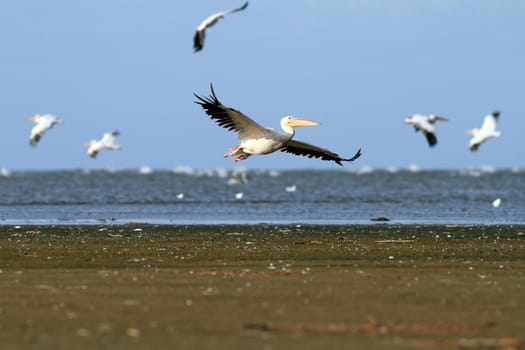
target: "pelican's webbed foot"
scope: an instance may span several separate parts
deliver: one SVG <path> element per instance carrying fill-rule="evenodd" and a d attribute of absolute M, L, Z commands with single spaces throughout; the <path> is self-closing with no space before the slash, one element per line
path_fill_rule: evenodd
<path fill-rule="evenodd" d="M 229 152 L 224 155 L 224 157 L 227 157 L 236 155 L 236 156 L 234 160 L 237 161 L 248 159 L 247 158 L 251 155 L 243 152 L 245 151 L 243 149 L 240 145 L 237 146 L 235 146 L 231 147 Z"/>
<path fill-rule="evenodd" d="M 239 144 L 238 146 L 234 146 L 230 147 L 230 151 L 225 154 L 224 156 L 225 158 L 231 156 L 241 153 L 243 151 Z"/>
<path fill-rule="evenodd" d="M 234 160 L 236 161 L 245 160 L 251 155 L 245 153 L 241 153 L 243 154 L 239 154 Z"/>

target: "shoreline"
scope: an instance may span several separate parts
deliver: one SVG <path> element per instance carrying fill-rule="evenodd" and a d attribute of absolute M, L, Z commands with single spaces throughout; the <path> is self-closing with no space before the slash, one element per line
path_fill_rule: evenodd
<path fill-rule="evenodd" d="M 514 223 L 491 223 L 445 222 L 441 223 L 431 222 L 412 222 L 408 223 L 391 220 L 360 221 L 355 223 L 339 222 L 321 223 L 297 222 L 231 222 L 201 223 L 192 221 L 175 223 L 158 223 L 146 221 L 115 221 L 110 220 L 86 223 L 67 223 L 63 222 L 51 223 L 25 223 L 23 222 L 11 223 L 0 222 L 0 228 L 27 227 L 79 227 L 92 228 L 98 226 L 123 227 L 138 227 L 142 226 L 151 228 L 162 227 L 166 228 L 193 227 L 209 228 L 216 227 L 250 227 L 261 226 L 269 227 L 273 226 L 278 227 L 316 227 L 320 228 L 325 227 L 367 227 L 371 228 L 398 227 L 440 227 L 447 228 L 470 227 L 508 227 L 525 228 L 525 223 L 518 222 Z"/>
<path fill-rule="evenodd" d="M 171 348 L 316 349 L 322 348 L 413 349 L 471 348 L 522 349 L 525 344 L 523 334 L 525 295 L 525 226 L 419 226 L 378 224 L 370 225 L 147 225 L 134 223 L 125 225 L 0 227 L 0 340 L 4 347 L 12 349 L 80 349 L 107 348 L 118 349 Z"/>

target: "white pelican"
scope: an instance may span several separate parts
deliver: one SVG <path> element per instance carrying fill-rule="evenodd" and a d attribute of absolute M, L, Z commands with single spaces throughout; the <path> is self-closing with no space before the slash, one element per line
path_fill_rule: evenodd
<path fill-rule="evenodd" d="M 467 134 L 473 135 L 469 145 L 471 151 L 477 151 L 480 145 L 484 142 L 493 137 L 499 137 L 501 134 L 501 132 L 495 130 L 496 128 L 499 117 L 499 112 L 496 111 L 491 114 L 485 116 L 483 124 L 480 130 L 476 128 L 467 131 Z"/>
<path fill-rule="evenodd" d="M 88 149 L 87 153 L 90 157 L 95 158 L 100 151 L 105 150 L 118 150 L 122 148 L 115 143 L 116 140 L 119 135 L 119 131 L 115 131 L 111 133 L 105 133 L 100 140 L 92 140 L 82 145 L 89 148 Z"/>
<path fill-rule="evenodd" d="M 248 6 L 248 2 L 245 2 L 241 7 L 231 10 L 224 11 L 216 13 L 206 18 L 196 29 L 194 40 L 194 52 L 198 52 L 203 48 L 205 39 L 205 30 L 210 27 L 214 25 L 221 19 L 226 15 L 236 12 L 244 10 Z"/>
<path fill-rule="evenodd" d="M 437 121 L 448 121 L 448 119 L 446 118 L 434 115 L 426 116 L 418 114 L 410 116 L 403 121 L 407 124 L 409 124 L 414 126 L 416 132 L 419 131 L 423 132 L 427 140 L 430 147 L 434 147 L 437 143 L 436 132 L 435 127 L 431 124 L 433 124 Z"/>
<path fill-rule="evenodd" d="M 295 184 L 294 184 L 290 186 L 286 186 L 285 188 L 286 192 L 296 192 L 297 187 L 296 186 Z"/>
<path fill-rule="evenodd" d="M 241 142 L 239 145 L 231 147 L 230 151 L 224 155 L 224 157 L 235 156 L 235 161 L 244 160 L 253 155 L 260 155 L 272 153 L 279 150 L 280 151 L 313 158 L 320 158 L 323 160 L 333 161 L 340 165 L 342 161 L 353 161 L 361 156 L 361 149 L 359 149 L 353 157 L 345 159 L 340 157 L 339 155 L 328 150 L 292 139 L 295 132 L 294 127 L 301 126 L 318 126 L 318 122 L 291 116 L 286 116 L 281 119 L 281 126 L 285 133 L 263 127 L 239 111 L 225 106 L 220 102 L 216 96 L 212 84 L 211 86 L 211 96 L 207 98 L 194 94 L 199 101 L 194 102 L 201 105 L 207 114 L 221 126 L 228 130 L 237 132 Z"/>
<path fill-rule="evenodd" d="M 45 132 L 57 124 L 61 124 L 64 122 L 55 116 L 50 114 L 40 115 L 41 114 L 36 114 L 31 117 L 27 119 L 37 124 L 32 128 L 30 138 L 30 144 L 35 147 Z"/>

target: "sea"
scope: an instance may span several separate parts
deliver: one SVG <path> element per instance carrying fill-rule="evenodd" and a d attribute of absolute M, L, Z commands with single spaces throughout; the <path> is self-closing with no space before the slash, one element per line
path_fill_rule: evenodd
<path fill-rule="evenodd" d="M 113 170 L 10 171 L 0 168 L 0 225 L 85 225 L 141 223 L 182 225 L 203 224 L 217 225 L 226 224 L 299 224 L 341 225 L 364 224 L 376 225 L 386 223 L 403 224 L 498 225 L 525 224 L 525 169 L 500 170 L 489 167 L 454 170 L 388 169 L 373 169 L 369 168 L 324 170 L 257 170 L 235 169 L 195 169 L 181 166 L 171 170 L 160 170 L 144 167 L 139 169 Z"/>

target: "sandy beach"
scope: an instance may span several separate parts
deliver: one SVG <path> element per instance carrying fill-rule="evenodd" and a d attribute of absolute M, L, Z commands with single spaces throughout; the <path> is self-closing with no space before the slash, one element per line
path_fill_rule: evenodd
<path fill-rule="evenodd" d="M 524 349 L 525 344 L 525 226 L 400 226 L 384 224 L 355 226 L 254 225 L 166 226 L 128 224 L 91 226 L 0 226 L 0 340 L 4 349 L 326 349 Z"/>

